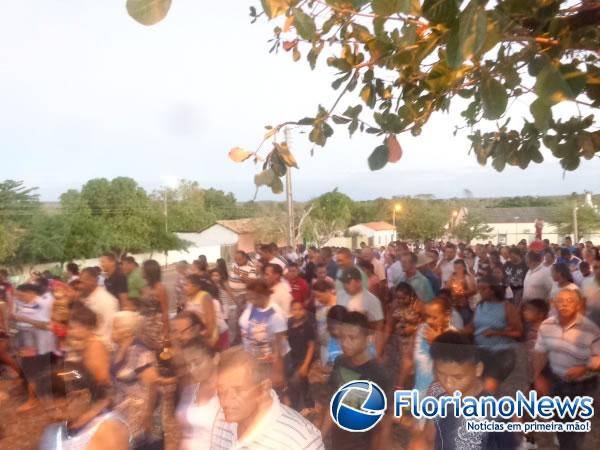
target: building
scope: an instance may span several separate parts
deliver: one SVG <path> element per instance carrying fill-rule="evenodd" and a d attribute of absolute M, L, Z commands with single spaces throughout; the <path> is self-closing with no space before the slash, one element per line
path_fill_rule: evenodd
<path fill-rule="evenodd" d="M 524 239 L 529 243 L 534 241 L 536 234 L 536 223 L 542 226 L 542 239 L 547 239 L 552 243 L 561 243 L 564 237 L 559 235 L 556 226 L 550 223 L 553 217 L 554 208 L 550 207 L 516 207 L 512 208 L 484 208 L 472 210 L 486 223 L 493 229 L 488 239 L 480 239 L 474 240 L 474 243 L 482 243 L 490 241 L 495 244 L 510 245 L 515 245 L 520 241 Z M 580 240 L 584 238 L 589 239 L 596 242 L 600 240 L 600 234 L 594 234 L 587 236 L 580 236 Z"/>
<path fill-rule="evenodd" d="M 368 246 L 373 247 L 386 246 L 391 242 L 396 240 L 396 231 L 394 226 L 386 222 L 368 222 L 370 223 L 359 224 L 349 227 L 348 232 L 356 237 L 357 242 L 364 241 Z"/>

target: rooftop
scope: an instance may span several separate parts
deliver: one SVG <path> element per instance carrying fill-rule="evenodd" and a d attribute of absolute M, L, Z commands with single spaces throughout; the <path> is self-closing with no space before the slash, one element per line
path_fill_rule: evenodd
<path fill-rule="evenodd" d="M 512 208 L 485 208 L 473 209 L 472 211 L 480 216 L 488 223 L 533 223 L 538 219 L 548 222 L 552 219 L 554 212 L 554 207 L 514 207 Z"/>

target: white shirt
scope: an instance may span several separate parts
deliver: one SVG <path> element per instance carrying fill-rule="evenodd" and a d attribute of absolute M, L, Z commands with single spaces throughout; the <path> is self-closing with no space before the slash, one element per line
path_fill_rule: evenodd
<path fill-rule="evenodd" d="M 444 286 L 451 276 L 454 271 L 454 262 L 459 258 L 455 257 L 452 261 L 448 261 L 444 258 L 441 259 L 438 265 L 439 270 L 440 268 L 442 286 Z"/>
<path fill-rule="evenodd" d="M 96 334 L 109 349 L 113 346 L 111 334 L 112 334 L 112 326 L 114 316 L 119 309 L 119 301 L 103 287 L 98 286 L 89 296 L 84 302 L 90 309 L 96 313 L 98 322 L 97 325 Z"/>
<path fill-rule="evenodd" d="M 404 271 L 402 269 L 400 261 L 396 261 L 388 267 L 387 271 L 388 289 L 392 289 L 396 286 L 402 281 L 406 278 Z"/>
<path fill-rule="evenodd" d="M 336 304 L 346 307 L 350 311 L 357 311 L 365 314 L 370 322 L 380 321 L 384 319 L 381 303 L 379 299 L 367 290 L 363 289 L 362 291 L 352 297 L 345 291 L 340 295 L 336 296 Z"/>
<path fill-rule="evenodd" d="M 550 294 L 553 288 L 554 282 L 552 278 L 550 268 L 541 264 L 533 269 L 528 270 L 524 280 L 523 301 L 535 299 L 541 299 L 546 300 L 550 298 Z"/>
<path fill-rule="evenodd" d="M 42 355 L 56 351 L 56 339 L 52 331 L 36 328 L 27 323 L 17 322 L 16 326 L 20 333 L 24 335 L 28 335 L 30 339 L 26 339 L 27 345 L 34 344 L 38 355 Z M 53 299 L 46 297 L 37 297 L 34 303 L 28 304 L 17 300 L 15 303 L 16 310 L 15 315 L 26 317 L 31 320 L 42 322 L 50 322 L 52 309 Z"/>
<path fill-rule="evenodd" d="M 270 354 L 271 348 L 276 335 L 287 331 L 287 320 L 282 310 L 275 304 L 271 304 L 266 308 L 262 309 L 248 304 L 238 320 L 241 333 L 243 346 L 251 352 L 262 352 L 266 355 Z M 290 349 L 286 339 L 284 346 L 281 350 L 282 356 L 288 353 Z M 258 314 L 256 318 L 251 316 L 254 308 Z M 270 310 L 273 310 L 272 314 Z"/>
<path fill-rule="evenodd" d="M 374 273 L 379 279 L 379 281 L 382 281 L 386 279 L 386 271 L 383 263 L 378 260 L 378 259 L 374 258 L 370 261 L 374 268 Z"/>
<path fill-rule="evenodd" d="M 218 415 L 213 430 L 210 448 L 216 450 L 319 450 L 325 449 L 320 432 L 315 426 L 297 412 L 290 408 L 280 403 L 276 393 L 271 391 L 272 403 L 265 415 L 260 419 L 249 433 L 242 439 L 238 441 L 237 423 L 226 423 L 222 409 Z"/>
<path fill-rule="evenodd" d="M 276 304 L 283 312 L 285 317 L 290 317 L 291 313 L 291 303 L 293 299 L 290 286 L 286 281 L 280 281 L 279 283 L 271 287 L 273 292 L 270 297 L 270 304 Z"/>

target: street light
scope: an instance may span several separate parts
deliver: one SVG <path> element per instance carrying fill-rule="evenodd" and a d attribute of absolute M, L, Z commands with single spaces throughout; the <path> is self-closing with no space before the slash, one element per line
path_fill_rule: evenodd
<path fill-rule="evenodd" d="M 396 213 L 400 213 L 402 210 L 402 205 L 398 203 L 394 205 L 393 214 L 393 225 L 395 231 L 396 229 Z"/>

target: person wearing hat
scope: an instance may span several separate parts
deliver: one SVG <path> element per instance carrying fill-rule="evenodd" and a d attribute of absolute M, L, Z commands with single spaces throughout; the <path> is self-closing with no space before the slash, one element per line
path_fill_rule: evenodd
<path fill-rule="evenodd" d="M 382 350 L 381 345 L 383 341 L 382 336 L 383 322 L 384 316 L 381 301 L 363 286 L 362 277 L 362 273 L 357 267 L 353 267 L 344 270 L 339 278 L 343 286 L 343 292 L 336 294 L 336 304 L 343 306 L 350 311 L 358 311 L 366 316 L 372 330 L 376 331 L 375 336 L 375 345 L 378 353 Z"/>
<path fill-rule="evenodd" d="M 428 302 L 434 298 L 434 294 L 431 283 L 429 281 L 418 269 L 419 259 L 414 253 L 404 253 L 401 258 L 401 264 L 406 276 L 406 282 L 412 286 L 416 293 L 419 299 L 425 302 Z"/>
<path fill-rule="evenodd" d="M 435 297 L 438 295 L 441 288 L 441 281 L 440 279 L 431 268 L 431 264 L 435 261 L 433 257 L 428 253 L 420 253 L 417 257 L 417 266 L 418 270 L 429 282 L 433 291 Z"/>

